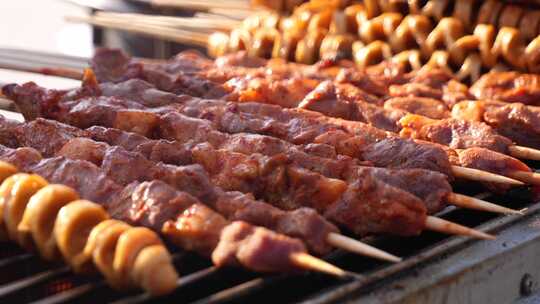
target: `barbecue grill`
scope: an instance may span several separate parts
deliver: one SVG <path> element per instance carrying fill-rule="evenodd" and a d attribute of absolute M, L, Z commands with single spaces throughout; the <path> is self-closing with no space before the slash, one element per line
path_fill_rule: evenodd
<path fill-rule="evenodd" d="M 370 237 L 362 240 L 383 249 L 403 257 L 405 261 L 391 265 L 339 251 L 327 256 L 327 260 L 358 275 L 349 279 L 338 279 L 321 274 L 310 273 L 265 276 L 237 269 L 216 269 L 206 260 L 189 253 L 174 251 L 173 258 L 181 277 L 175 292 L 164 298 L 153 298 L 141 292 L 122 293 L 110 289 L 100 276 L 76 276 L 63 264 L 49 264 L 9 243 L 0 243 L 0 300 L 4 303 L 64 303 L 68 302 L 87 303 L 105 302 L 130 303 L 172 302 L 181 303 L 221 303 L 280 302 L 333 303 L 345 301 L 360 301 L 372 303 L 479 303 L 525 301 L 533 301 L 539 288 L 540 266 L 536 258 L 540 251 L 540 206 L 536 204 L 538 198 L 533 191 L 514 190 L 502 196 L 481 193 L 467 185 L 458 191 L 498 203 L 511 202 L 514 209 L 528 208 L 525 216 L 501 216 L 449 207 L 442 211 L 438 216 L 497 234 L 497 241 L 477 241 L 460 237 L 447 237 L 433 233 L 426 233 L 414 238 Z M 3 50 L 2 60 L 16 62 L 20 67 L 22 57 L 29 70 L 37 71 L 53 62 L 60 67 L 82 67 L 86 64 L 84 58 L 61 57 L 54 55 L 29 52 L 16 58 L 7 50 Z M 530 162 L 530 167 L 539 168 L 540 162 Z"/>
<path fill-rule="evenodd" d="M 46 263 L 37 256 L 17 247 L 14 243 L 0 243 L 0 303 L 153 303 L 256 303 L 276 302 L 335 303 L 339 302 L 388 303 L 532 303 L 539 300 L 540 263 L 536 258 L 540 252 L 540 205 L 536 203 L 540 198 L 535 191 L 512 190 L 504 195 L 481 193 L 470 185 L 462 185 L 459 192 L 501 204 L 510 203 L 513 209 L 528 208 L 524 216 L 502 216 L 448 207 L 436 216 L 498 235 L 496 241 L 479 241 L 461 237 L 450 237 L 428 232 L 414 238 L 375 237 L 363 238 L 364 242 L 403 257 L 403 262 L 390 264 L 340 251 L 335 252 L 325 258 L 336 266 L 349 270 L 352 275 L 346 279 L 340 279 L 317 273 L 301 273 L 294 275 L 262 275 L 239 269 L 214 268 L 209 261 L 196 255 L 171 248 L 175 265 L 180 275 L 175 292 L 163 298 L 154 298 L 140 291 L 120 292 L 110 289 L 101 276 L 80 276 L 73 274 L 65 264 Z M 4 66 L 11 65 L 33 72 L 47 73 L 46 66 L 80 70 L 86 66 L 87 59 L 30 52 L 0 50 L 0 63 Z M 169 57 L 170 45 L 161 43 L 154 46 L 161 57 Z M 528 162 L 532 168 L 540 168 L 540 162 Z M 7 103 L 4 108 L 14 110 Z M 11 79 L 0 79 L 1 83 Z M 133 53 L 134 48 L 126 47 Z"/>

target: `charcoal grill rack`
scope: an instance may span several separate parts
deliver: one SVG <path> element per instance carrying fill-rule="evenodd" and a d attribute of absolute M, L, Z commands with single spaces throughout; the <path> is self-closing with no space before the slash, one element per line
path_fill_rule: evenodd
<path fill-rule="evenodd" d="M 172 248 L 174 261 L 180 276 L 177 289 L 167 297 L 153 298 L 139 291 L 121 292 L 110 289 L 99 275 L 82 276 L 73 274 L 63 263 L 46 263 L 38 257 L 19 248 L 13 243 L 0 243 L 0 303 L 175 303 L 304 303 L 317 304 L 350 302 L 377 303 L 533 303 L 540 298 L 540 216 L 539 191 L 534 189 L 515 189 L 501 196 L 477 191 L 478 187 L 470 184 L 457 185 L 456 192 L 471 195 L 516 209 L 527 208 L 525 215 L 502 216 L 481 212 L 448 207 L 437 215 L 443 218 L 498 235 L 495 241 L 481 241 L 463 237 L 451 237 L 435 233 L 427 232 L 417 237 L 403 238 L 385 236 L 364 238 L 363 241 L 404 258 L 401 263 L 391 264 L 355 255 L 338 250 L 325 258 L 329 262 L 357 274 L 356 278 L 340 279 L 317 273 L 300 273 L 292 275 L 263 275 L 236 268 L 215 269 L 207 259 Z M 24 62 L 33 68 L 50 66 L 49 55 L 54 59 L 55 66 L 66 67 L 58 55 L 24 52 Z M 17 58 L 5 50 L 0 50 L 0 60 L 15 62 Z M 67 63 L 82 67 L 85 63 L 83 59 L 65 58 Z M 540 168 L 540 162 L 528 162 L 532 168 Z M 1 79 L 2 83 L 10 79 Z"/>

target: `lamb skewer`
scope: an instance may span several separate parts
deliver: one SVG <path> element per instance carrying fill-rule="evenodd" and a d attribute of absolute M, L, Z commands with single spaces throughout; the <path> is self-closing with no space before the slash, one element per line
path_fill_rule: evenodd
<path fill-rule="evenodd" d="M 373 112 L 373 118 L 375 121 L 377 127 L 384 127 L 388 125 L 390 130 L 395 130 L 395 126 L 399 117 L 400 113 L 396 113 L 397 115 L 393 114 L 391 110 L 380 110 L 374 105 L 369 104 L 365 102 L 359 101 L 355 104 L 361 103 L 366 105 L 361 109 L 368 111 Z M 319 110 L 326 114 L 335 114 L 319 109 L 331 109 L 335 112 L 336 107 L 329 106 L 325 106 L 325 104 L 320 105 L 322 102 L 316 102 L 313 100 L 319 101 L 321 94 L 324 94 L 317 91 L 325 92 L 329 90 L 329 83 L 324 83 L 319 86 L 320 89 L 316 90 L 308 95 L 301 104 L 302 105 L 310 109 L 314 107 L 315 110 Z M 106 70 L 108 67 L 99 66 L 100 56 L 99 52 L 96 56 L 94 67 L 100 71 Z M 534 176 L 523 176 L 522 172 L 517 172 L 520 173 L 513 176 L 515 176 L 523 178 L 527 181 L 536 181 Z M 346 110 L 352 106 L 352 104 L 347 107 L 350 102 L 351 101 L 345 100 L 341 102 L 344 104 L 341 109 Z M 358 110 L 350 108 L 352 109 L 350 111 L 346 111 L 350 116 L 350 113 L 359 113 Z M 388 121 L 379 118 L 384 116 L 388 116 Z M 285 98 L 290 101 L 295 99 L 293 98 Z M 361 116 L 364 118 L 369 117 L 365 114 Z M 330 100 L 328 102 L 332 103 L 334 101 Z M 348 117 L 344 117 L 347 118 L 352 119 L 355 118 Z M 161 78 L 156 78 L 156 80 L 163 79 Z M 248 94 L 251 94 L 249 90 L 248 88 Z M 356 96 L 354 93 L 350 96 Z M 279 98 L 279 95 L 274 96 Z M 525 168 L 525 165 L 520 167 Z M 103 52 L 110 53 L 110 52 L 105 51 Z M 326 97 L 328 95 L 322 95 Z M 112 56 L 115 57 L 114 53 Z M 152 74 L 148 74 L 147 77 L 150 75 Z M 340 109 L 338 106 L 337 109 Z M 289 89 L 292 91 L 293 89 Z"/>
<path fill-rule="evenodd" d="M 125 184 L 136 180 L 143 181 L 155 178 L 163 181 L 178 189 L 194 196 L 231 219 L 244 221 L 271 229 L 281 233 L 302 239 L 310 250 L 320 255 L 324 255 L 330 251 L 332 246 L 339 247 L 344 247 L 357 253 L 392 261 L 399 261 L 399 258 L 362 243 L 339 234 L 336 228 L 309 208 L 299 208 L 294 211 L 284 212 L 263 202 L 254 200 L 249 196 L 234 192 L 225 192 L 214 185 L 200 166 L 172 166 L 153 160 L 146 159 L 143 155 L 136 152 L 128 152 L 120 147 L 109 146 L 85 138 L 89 133 L 57 122 L 40 119 L 29 123 L 18 123 L 5 120 L 0 123 L 3 135 L 12 139 L 6 142 L 13 146 L 26 146 L 34 148 L 46 156 L 63 156 L 90 161 L 101 167 L 116 183 Z"/>
<path fill-rule="evenodd" d="M 127 83 L 123 85 L 103 87 L 104 94 L 116 96 L 123 94 L 135 101 L 155 107 L 161 106 L 168 111 L 179 111 L 191 116 L 209 119 L 220 129 L 229 132 L 236 133 L 240 128 L 251 133 L 260 133 L 272 135 L 293 142 L 304 141 L 300 143 L 312 143 L 316 140 L 322 140 L 330 131 L 345 130 L 341 122 L 321 116 L 315 116 L 303 111 L 299 112 L 291 109 L 274 109 L 270 107 L 257 104 L 251 107 L 245 104 L 239 104 L 233 108 L 225 103 L 219 101 L 178 98 L 165 94 L 155 93 L 153 99 L 160 98 L 161 100 L 159 104 L 149 101 L 145 101 L 143 97 L 143 91 L 156 92 L 146 84 Z M 441 159 L 441 154 L 446 153 L 434 145 L 417 142 L 404 142 L 405 146 L 421 145 L 424 149 L 438 158 L 437 162 L 426 162 L 426 158 L 413 162 L 407 159 L 415 156 L 410 154 L 404 157 L 401 166 L 408 163 L 416 166 L 423 163 L 422 168 L 439 171 L 452 177 L 452 171 L 458 174 L 465 172 L 466 177 L 490 181 L 514 184 L 521 184 L 520 182 L 498 175 L 487 175 L 478 170 L 457 167 L 449 165 L 447 160 Z M 381 141 L 397 140 L 397 137 L 367 125 L 362 125 L 362 137 L 350 135 L 348 140 L 351 142 L 358 141 L 363 150 L 370 150 L 365 148 L 367 140 L 374 144 Z M 241 126 L 231 121 L 223 120 L 222 116 L 234 116 L 237 111 L 267 111 L 263 113 L 254 113 L 258 116 L 262 115 L 267 116 L 272 115 L 271 119 L 266 117 L 261 120 L 252 116 L 235 119 L 243 122 Z M 371 161 L 378 166 L 381 161 L 376 153 L 365 153 L 361 150 L 345 151 L 339 153 Z M 270 125 L 267 124 L 275 118 L 280 119 L 277 123 Z M 302 135 L 296 133 L 305 127 L 310 132 L 302 131 Z M 138 89 L 139 93 L 129 91 Z M 383 160 L 383 164 L 387 166 L 388 162 Z M 261 121 L 260 125 L 252 120 Z M 355 148 L 349 144 L 348 149 Z M 335 146 L 337 143 L 328 143 Z M 184 107 L 185 103 L 190 105 Z"/>
<path fill-rule="evenodd" d="M 52 182 L 64 184 L 78 191 L 82 198 L 95 201 L 102 205 L 114 218 L 140 226 L 144 226 L 161 233 L 171 242 L 185 249 L 196 251 L 207 256 L 211 256 L 216 265 L 241 265 L 252 270 L 265 272 L 276 271 L 294 271 L 300 269 L 311 269 L 342 277 L 347 276 L 347 272 L 309 255 L 301 242 L 260 227 L 253 226 L 241 221 L 231 222 L 201 203 L 197 199 L 186 193 L 177 191 L 161 181 L 152 181 L 141 183 L 133 183 L 125 187 L 120 186 L 108 178 L 98 167 L 86 161 L 70 160 L 64 157 L 44 158 L 33 148 L 20 148 L 16 149 L 0 146 L 0 159 L 14 165 L 24 171 L 38 174 Z M 281 253 L 265 257 L 266 249 L 256 245 L 260 240 Z M 230 245 L 231 238 L 243 233 L 246 235 L 239 238 L 237 243 Z M 240 254 L 246 247 L 251 249 Z M 162 208 L 153 208 L 158 205 Z"/>
<path fill-rule="evenodd" d="M 103 124 L 107 125 L 109 123 L 107 122 L 102 120 L 100 121 L 93 120 L 89 125 L 99 124 Z M 93 117 L 98 117 L 99 115 L 96 116 L 95 113 L 91 112 L 87 112 Z M 167 124 L 166 123 L 165 121 L 157 125 L 163 126 Z M 350 226 L 350 223 L 345 222 L 341 222 L 341 220 L 337 220 L 342 224 L 349 224 Z M 113 109 L 111 108 L 106 111 L 116 111 L 119 109 Z M 176 130 L 182 129 L 182 127 L 174 127 L 175 131 Z M 353 230 L 355 230 L 356 229 L 351 226 L 350 228 Z M 193 134 L 191 134 L 190 137 L 191 139 L 193 136 Z M 62 118 L 66 119 L 66 115 Z M 44 113 L 44 111 L 41 111 L 39 112 Z M 88 121 L 87 121 L 84 123 L 88 123 Z M 75 121 L 71 121 L 72 123 Z M 392 187 L 388 188 L 391 189 Z M 139 121 L 139 119 L 136 120 Z"/>
<path fill-rule="evenodd" d="M 160 124 L 167 138 L 181 140 L 196 140 L 200 143 L 209 142 L 212 147 L 230 149 L 238 152 L 247 154 L 258 153 L 274 156 L 278 153 L 283 153 L 291 156 L 294 162 L 304 168 L 318 172 L 328 177 L 354 181 L 357 168 L 353 159 L 342 157 L 338 160 L 327 159 L 303 153 L 298 147 L 283 141 L 262 136 L 253 135 L 247 136 L 241 134 L 235 135 L 227 135 L 208 128 L 208 124 L 201 120 L 187 118 L 178 114 L 172 113 Z M 393 183 L 398 187 L 425 198 L 430 212 L 436 212 L 442 206 L 440 200 L 444 195 L 437 196 L 433 198 L 424 197 L 423 191 L 418 192 L 413 188 L 407 188 L 407 183 Z M 55 118 L 75 124 L 83 124 L 87 126 L 104 123 L 99 119 L 100 115 L 94 115 L 88 118 L 78 117 L 76 121 L 70 120 L 68 116 Z M 451 189 L 443 177 L 435 175 L 428 178 L 429 172 L 415 174 L 421 188 L 422 183 L 418 178 L 423 176 L 432 181 L 436 179 L 441 180 L 438 184 L 442 189 Z M 112 106 L 110 99 L 101 99 L 102 107 Z M 457 206 L 460 202 L 459 199 L 455 196 L 449 196 Z M 34 108 L 42 101 L 34 100 L 29 106 Z M 29 114 L 29 108 L 22 105 L 20 107 L 25 113 Z M 126 91 L 134 92 L 136 86 L 129 89 L 119 89 Z M 97 111 L 89 108 L 81 112 L 88 112 Z M 47 116 L 46 111 L 38 110 L 43 116 Z M 136 129 L 141 130 L 147 127 L 141 126 Z M 35 118 L 28 115 L 29 120 Z M 188 131 L 182 134 L 182 130 Z M 157 98 L 152 97 L 157 102 Z M 470 206 L 469 202 L 465 206 Z"/>

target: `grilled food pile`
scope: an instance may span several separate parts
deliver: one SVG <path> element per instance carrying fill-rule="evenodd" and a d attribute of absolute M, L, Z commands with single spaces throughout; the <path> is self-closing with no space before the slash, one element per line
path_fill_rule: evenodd
<path fill-rule="evenodd" d="M 112 286 L 121 289 L 137 286 L 157 296 L 175 289 L 178 276 L 172 265 L 172 259 L 158 234 L 170 245 L 209 257 L 216 266 L 239 266 L 258 272 L 294 272 L 310 269 L 343 276 L 348 273 L 315 257 L 324 257 L 338 248 L 391 260 L 400 259 L 349 238 L 378 234 L 414 236 L 428 230 L 492 240 L 493 236 L 434 216 L 449 205 L 509 214 L 522 212 L 454 192 L 455 182 L 467 182 L 491 192 L 504 193 L 515 187 L 540 186 L 540 176 L 521 160 L 540 160 L 540 78 L 538 74 L 539 11 L 496 1 L 429 1 L 366 1 L 359 3 L 312 1 L 298 6 L 288 18 L 268 12 L 247 18 L 241 28 L 210 38 L 210 52 L 218 57 L 212 60 L 194 51 L 183 52 L 168 60 L 135 59 L 117 49 L 99 49 L 85 71 L 81 86 L 71 90 L 55 90 L 32 83 L 4 85 L 1 93 L 14 102 L 27 121 L 21 122 L 0 117 L 0 234 L 50 259 L 62 256 L 78 273 L 98 269 Z"/>
<path fill-rule="evenodd" d="M 280 58 L 307 64 L 312 64 L 321 59 L 352 59 L 359 67 L 364 68 L 388 60 L 408 65 L 415 70 L 425 65 L 442 68 L 454 72 L 457 79 L 476 81 L 484 71 L 513 69 L 535 73 L 539 72 L 540 39 L 537 38 L 540 30 L 540 10 L 514 4 L 506 4 L 498 0 L 482 1 L 465 0 L 453 1 L 432 0 L 428 1 L 390 1 L 368 0 L 361 3 L 340 3 L 335 1 L 323 2 L 318 1 L 308 2 L 298 6 L 290 16 L 282 16 L 276 13 L 261 13 L 248 17 L 241 26 L 228 33 L 216 33 L 208 39 L 209 54 L 216 56 L 245 49 L 251 56 Z"/>

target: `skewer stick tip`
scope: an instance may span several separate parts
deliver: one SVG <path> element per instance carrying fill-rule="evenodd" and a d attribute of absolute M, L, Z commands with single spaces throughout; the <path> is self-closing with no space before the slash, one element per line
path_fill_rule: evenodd
<path fill-rule="evenodd" d="M 509 151 L 510 155 L 517 158 L 533 160 L 540 160 L 540 150 L 535 149 L 527 147 L 515 145 L 511 146 L 509 146 Z"/>
<path fill-rule="evenodd" d="M 443 219 L 432 216 L 427 216 L 425 224 L 426 229 L 443 233 L 450 234 L 460 235 L 473 237 L 478 239 L 493 240 L 497 238 L 490 234 L 454 223 Z"/>
<path fill-rule="evenodd" d="M 517 170 L 512 172 L 511 173 L 510 171 L 509 176 L 515 179 L 517 179 L 531 185 L 540 185 L 540 173 L 524 171 Z"/>
<path fill-rule="evenodd" d="M 521 186 L 525 184 L 520 181 L 504 176 L 476 169 L 469 168 L 458 166 L 452 165 L 452 171 L 455 176 L 459 178 L 467 179 L 472 180 L 483 182 L 488 182 L 508 184 L 512 185 Z"/>
<path fill-rule="evenodd" d="M 293 264 L 307 270 L 316 271 L 326 273 L 334 276 L 343 278 L 350 277 L 350 274 L 346 271 L 323 260 L 313 256 L 304 252 L 299 252 L 290 254 L 290 258 Z"/>
<path fill-rule="evenodd" d="M 479 199 L 472 197 L 460 194 L 454 193 L 450 193 L 447 197 L 447 202 L 454 205 L 459 207 L 478 210 L 491 212 L 505 214 L 514 214 L 523 215 L 522 211 L 512 209 L 495 204 Z"/>
<path fill-rule="evenodd" d="M 396 256 L 384 251 L 359 241 L 337 233 L 330 233 L 327 238 L 327 242 L 333 246 L 341 249 L 361 255 L 396 263 L 402 261 L 402 258 Z"/>

